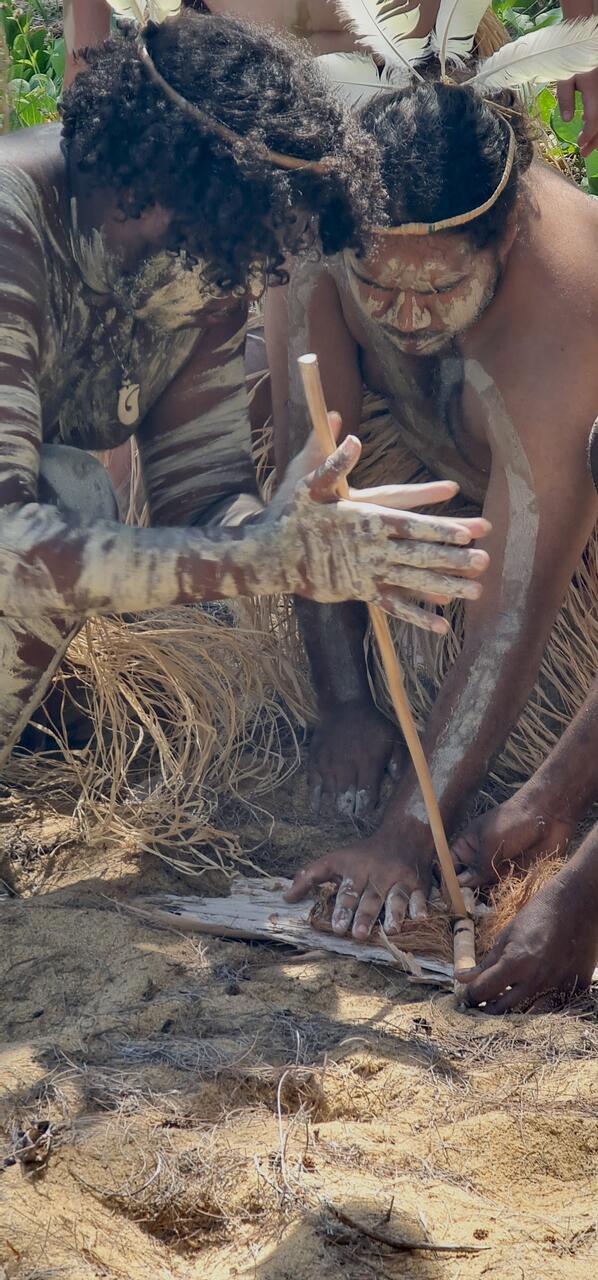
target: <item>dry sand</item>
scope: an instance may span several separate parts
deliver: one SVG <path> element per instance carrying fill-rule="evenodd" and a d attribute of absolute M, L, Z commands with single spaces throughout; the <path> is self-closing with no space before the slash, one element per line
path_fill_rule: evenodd
<path fill-rule="evenodd" d="M 412 1277 L 416 1280 L 585 1280 L 598 1274 L 597 1004 L 588 998 L 566 1013 L 495 1020 L 455 1012 L 451 998 L 410 984 L 394 971 L 333 958 L 304 960 L 281 948 L 190 938 L 147 927 L 129 911 L 134 896 L 160 887 L 188 893 L 191 886 L 154 858 L 109 848 L 91 851 L 69 842 L 69 823 L 14 795 L 2 804 L 3 841 L 21 897 L 0 904 L 2 986 L 0 1048 L 0 1156 L 9 1158 L 0 1177 L 0 1274 L 21 1280 L 115 1278 L 174 1280 L 316 1280 Z M 347 828 L 320 832 L 302 813 L 301 779 L 294 778 L 278 801 L 275 833 L 257 857 L 277 874 L 329 842 L 347 837 Z M 35 1175 L 10 1160 L 16 1133 L 38 1118 L 52 1121 L 52 1144 L 48 1161 Z M 400 1239 L 480 1247 L 477 1253 L 395 1252 L 336 1222 L 330 1203 L 366 1226 Z"/>

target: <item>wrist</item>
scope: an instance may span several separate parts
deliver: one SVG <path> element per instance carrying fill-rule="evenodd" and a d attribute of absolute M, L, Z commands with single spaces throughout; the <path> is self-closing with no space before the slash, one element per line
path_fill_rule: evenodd
<path fill-rule="evenodd" d="M 591 831 L 575 853 L 561 869 L 550 884 L 554 886 L 557 892 L 573 896 L 578 901 L 582 893 L 584 912 L 598 915 L 598 825 Z"/>

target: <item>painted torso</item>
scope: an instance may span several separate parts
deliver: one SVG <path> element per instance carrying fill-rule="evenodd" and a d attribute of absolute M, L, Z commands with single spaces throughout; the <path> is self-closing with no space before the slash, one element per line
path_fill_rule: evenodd
<path fill-rule="evenodd" d="M 187 264 L 184 255 L 163 251 L 147 259 L 135 274 L 125 275 L 97 232 L 87 239 L 78 229 L 76 201 L 69 201 L 57 186 L 47 186 L 0 155 L 0 229 L 7 226 L 13 239 L 39 244 L 43 258 L 40 275 L 45 292 L 43 325 L 40 337 L 38 384 L 42 407 L 44 440 L 98 450 L 115 447 L 129 437 L 134 427 L 124 427 L 118 420 L 118 394 L 124 380 L 139 384 L 141 421 L 186 362 L 202 330 L 207 307 L 214 296 L 202 281 L 201 266 Z M 10 298 L 12 283 L 0 266 L 0 296 Z M 56 130 L 45 130 L 51 145 L 56 145 Z"/>

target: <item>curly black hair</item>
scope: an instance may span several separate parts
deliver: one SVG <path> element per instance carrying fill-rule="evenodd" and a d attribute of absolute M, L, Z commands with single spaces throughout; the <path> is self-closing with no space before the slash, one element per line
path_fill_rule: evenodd
<path fill-rule="evenodd" d="M 455 231 L 468 234 L 478 248 L 500 237 L 520 189 L 520 178 L 533 159 L 532 123 L 512 94 L 505 93 L 483 96 L 472 86 L 427 80 L 423 83 L 414 83 L 393 93 L 379 95 L 360 113 L 360 122 L 367 133 L 374 138 L 381 152 L 382 176 L 387 195 L 387 216 L 393 226 L 411 222 L 433 222 L 459 215 L 484 203 L 497 187 L 504 172 L 510 140 L 507 118 L 515 135 L 517 147 L 511 177 L 499 199 L 488 212 Z"/>
<path fill-rule="evenodd" d="M 98 48 L 84 51 L 88 70 L 78 76 L 62 101 L 63 146 L 91 186 L 113 189 L 121 212 L 132 218 L 157 203 L 172 211 L 172 242 L 205 261 L 208 277 L 222 289 L 242 288 L 256 267 L 271 279 L 284 280 L 283 255 L 296 253 L 319 236 L 325 255 L 362 244 L 362 228 L 372 213 L 382 215 L 384 195 L 371 145 L 348 110 L 341 106 L 310 53 L 295 38 L 231 17 L 210 16 L 186 8 L 180 15 L 146 31 L 146 43 L 154 63 L 169 84 L 214 119 L 248 140 L 234 149 L 214 132 L 190 119 L 152 82 L 140 59 L 133 28 L 125 28 Z M 327 161 L 326 173 L 282 169 L 263 159 L 262 146 L 300 158 Z"/>

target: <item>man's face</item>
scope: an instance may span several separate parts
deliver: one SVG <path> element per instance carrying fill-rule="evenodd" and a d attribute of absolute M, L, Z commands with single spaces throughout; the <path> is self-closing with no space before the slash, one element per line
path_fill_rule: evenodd
<path fill-rule="evenodd" d="M 348 271 L 352 293 L 360 308 L 380 326 L 393 345 L 407 354 L 428 355 L 441 350 L 477 321 L 495 294 L 500 274 L 500 262 L 495 248 L 476 249 L 466 235 L 438 233 L 430 236 L 407 236 L 377 235 L 367 258 L 358 258 L 352 253 L 347 255 Z"/>

